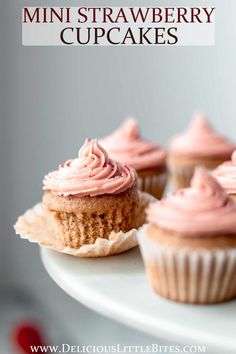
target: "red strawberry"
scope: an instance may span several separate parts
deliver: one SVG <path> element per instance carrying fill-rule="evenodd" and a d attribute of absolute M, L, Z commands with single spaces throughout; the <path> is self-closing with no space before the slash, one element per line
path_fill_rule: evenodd
<path fill-rule="evenodd" d="M 32 354 L 32 352 L 30 346 L 44 346 L 45 344 L 44 339 L 43 341 L 41 330 L 39 326 L 33 323 L 27 322 L 23 323 L 23 322 L 17 325 L 13 330 L 12 335 L 15 346 L 15 347 L 20 349 L 22 353 L 27 354 Z M 39 348 L 37 352 L 38 353 L 42 353 L 42 352 Z"/>

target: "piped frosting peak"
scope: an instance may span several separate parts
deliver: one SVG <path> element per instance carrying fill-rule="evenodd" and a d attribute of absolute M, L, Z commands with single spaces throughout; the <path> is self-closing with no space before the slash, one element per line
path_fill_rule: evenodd
<path fill-rule="evenodd" d="M 236 194 L 236 150 L 232 155 L 231 160 L 224 163 L 218 166 L 212 173 L 212 174 L 218 181 L 228 194 Z"/>
<path fill-rule="evenodd" d="M 135 170 L 110 159 L 107 153 L 99 144 L 96 140 L 89 140 L 87 139 L 79 152 L 78 158 L 66 161 L 65 163 L 59 165 L 59 169 L 46 175 L 43 182 L 44 186 L 43 189 L 52 191 L 55 195 L 70 196 L 68 195 L 85 196 L 95 196 L 105 194 L 115 194 L 120 193 L 132 187 L 136 182 L 136 178 L 137 178 Z"/>
<path fill-rule="evenodd" d="M 228 234 L 236 234 L 236 203 L 227 197 L 226 193 L 216 180 L 206 169 L 199 167 L 196 170 L 191 182 L 191 187 L 177 192 L 168 198 L 155 203 L 150 206 L 147 211 L 148 221 L 162 228 L 176 232 L 181 236 L 205 236 L 203 235 L 213 236 L 221 233 Z"/>
<path fill-rule="evenodd" d="M 194 118 L 189 127 L 183 134 L 178 135 L 172 139 L 170 146 L 171 151 L 176 154 L 181 154 L 193 156 L 217 156 L 215 157 L 229 156 L 235 150 L 236 146 L 228 140 L 223 136 L 215 132 L 202 113 L 197 113 Z"/>
<path fill-rule="evenodd" d="M 138 125 L 136 121 L 132 118 L 128 118 L 114 133 L 100 140 L 101 145 L 106 149 L 111 157 L 112 158 L 122 163 L 127 164 L 138 170 L 157 167 L 165 163 L 166 153 L 162 147 L 144 139 L 140 135 Z"/>

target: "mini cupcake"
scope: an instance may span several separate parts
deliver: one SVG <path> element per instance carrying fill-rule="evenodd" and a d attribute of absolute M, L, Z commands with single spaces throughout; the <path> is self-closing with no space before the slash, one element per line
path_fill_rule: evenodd
<path fill-rule="evenodd" d="M 214 171 L 213 169 L 212 175 L 215 177 L 231 198 L 236 200 L 236 150 L 232 155 L 231 160 L 223 163 L 224 164 L 219 165 Z"/>
<path fill-rule="evenodd" d="M 236 296 L 236 203 L 230 199 L 222 188 L 205 168 L 198 167 L 191 182 L 191 187 L 177 192 L 168 198 L 150 205 L 147 210 L 148 219 L 149 223 L 139 236 L 139 241 L 147 273 L 152 287 L 159 295 L 175 301 L 188 303 L 207 304 L 221 302 L 232 299 Z"/>
<path fill-rule="evenodd" d="M 137 124 L 134 119 L 127 119 L 119 129 L 109 136 L 100 140 L 101 145 L 105 148 L 113 159 L 125 164 L 132 166 L 137 171 L 138 177 L 138 187 L 140 190 L 148 193 L 159 199 L 161 198 L 166 184 L 167 179 L 166 156 L 165 150 L 160 146 L 142 138 L 140 136 Z"/>
<path fill-rule="evenodd" d="M 200 165 L 204 166 L 208 169 L 214 169 L 220 164 L 230 159 L 231 154 L 235 150 L 236 146 L 221 135 L 215 133 L 202 114 L 198 113 L 193 120 L 190 126 L 186 132 L 173 138 L 170 145 L 170 152 L 168 162 L 170 172 L 173 186 L 176 190 L 183 188 L 188 187 L 194 172 L 195 167 Z"/>
<path fill-rule="evenodd" d="M 134 169 L 111 160 L 105 150 L 98 144 L 97 140 L 86 140 L 80 151 L 77 159 L 70 160 L 60 165 L 58 170 L 50 173 L 45 177 L 43 183 L 45 192 L 43 198 L 43 205 L 49 212 L 52 217 L 56 234 L 63 240 L 63 244 L 71 248 L 79 248 L 84 245 L 93 244 L 98 237 L 107 239 L 112 231 L 117 232 L 121 231 L 126 232 L 137 227 L 138 222 L 137 217 L 137 213 L 139 206 L 139 198 L 136 185 L 136 173 Z"/>

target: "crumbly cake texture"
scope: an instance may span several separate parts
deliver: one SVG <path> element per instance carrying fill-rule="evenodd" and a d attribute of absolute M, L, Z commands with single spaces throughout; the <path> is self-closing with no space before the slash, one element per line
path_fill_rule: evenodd
<path fill-rule="evenodd" d="M 65 246 L 78 248 L 86 244 L 93 244 L 98 237 L 107 239 L 112 231 L 117 232 L 127 232 L 134 228 L 138 228 L 138 221 L 139 197 L 136 186 L 124 192 L 114 195 L 106 195 L 91 197 L 87 196 L 83 197 L 77 197 L 71 196 L 67 197 L 54 195 L 51 191 L 46 191 L 43 197 L 43 204 L 53 216 L 54 226 L 56 231 L 64 241 Z"/>
<path fill-rule="evenodd" d="M 163 195 L 167 182 L 168 175 L 167 174 L 167 169 L 166 165 L 165 165 L 154 168 L 146 169 L 138 171 L 137 170 L 138 178 L 138 189 L 142 191 L 150 194 L 154 197 L 158 199 L 161 199 Z"/>
<path fill-rule="evenodd" d="M 232 235 L 212 235 L 201 237 L 186 237 L 160 228 L 155 225 L 149 224 L 143 234 L 139 236 L 139 242 L 150 284 L 155 292 L 161 296 L 174 301 L 193 304 L 209 304 L 225 302 L 236 297 L 236 234 Z"/>
<path fill-rule="evenodd" d="M 116 233 L 117 232 L 112 231 L 107 239 L 105 238 L 97 237 L 95 243 L 91 244 L 86 244 L 78 248 L 65 246 L 64 240 L 58 232 L 55 226 L 52 213 L 48 212 L 48 209 L 44 207 L 41 202 L 31 209 L 27 210 L 23 215 L 19 217 L 14 227 L 17 234 L 22 238 L 38 244 L 44 247 L 50 248 L 57 251 L 79 257 L 102 257 L 122 253 L 138 245 L 136 237 L 137 229 L 133 229 L 125 233 L 121 231 Z M 142 226 L 146 221 L 145 208 L 151 203 L 156 201 L 156 199 L 145 193 L 139 192 L 140 198 L 138 214 L 138 226 Z"/>
<path fill-rule="evenodd" d="M 190 182 L 193 176 L 196 166 L 203 166 L 210 170 L 214 169 L 219 165 L 228 160 L 231 156 L 215 157 L 191 157 L 180 155 L 178 155 L 171 153 L 168 158 L 168 166 L 170 174 L 171 182 L 175 190 L 186 188 L 190 186 Z"/>

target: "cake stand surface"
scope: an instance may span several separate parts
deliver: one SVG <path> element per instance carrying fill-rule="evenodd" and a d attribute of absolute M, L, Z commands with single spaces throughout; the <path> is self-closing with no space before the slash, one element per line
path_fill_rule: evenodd
<path fill-rule="evenodd" d="M 207 306 L 178 304 L 167 300 L 156 295 L 149 286 L 138 247 L 120 255 L 97 259 L 87 259 L 77 258 L 46 249 L 42 249 L 41 254 L 45 268 L 54 281 L 67 293 L 75 299 L 91 309 L 126 325 L 156 337 L 161 338 L 184 345 L 189 344 L 206 345 L 206 352 L 211 351 L 219 353 L 236 353 L 236 300 L 227 303 Z"/>

